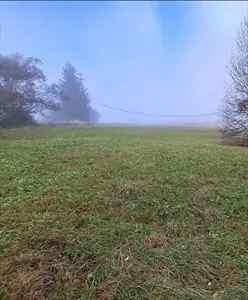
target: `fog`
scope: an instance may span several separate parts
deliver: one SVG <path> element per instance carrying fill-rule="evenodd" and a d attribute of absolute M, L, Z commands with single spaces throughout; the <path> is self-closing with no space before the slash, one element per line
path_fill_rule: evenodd
<path fill-rule="evenodd" d="M 61 74 L 62 66 L 69 61 L 83 74 L 84 83 L 88 90 L 93 108 L 101 114 L 101 123 L 162 124 L 202 124 L 214 126 L 219 122 L 218 114 L 225 89 L 228 72 L 227 68 L 234 48 L 235 37 L 240 23 L 247 12 L 247 3 L 243 2 L 106 2 L 55 2 L 51 3 L 45 2 L 2 2 L 0 6 L 0 16 L 1 34 L 0 53 L 6 54 L 19 52 L 26 56 L 39 57 L 43 62 L 43 69 L 50 82 L 57 81 Z"/>

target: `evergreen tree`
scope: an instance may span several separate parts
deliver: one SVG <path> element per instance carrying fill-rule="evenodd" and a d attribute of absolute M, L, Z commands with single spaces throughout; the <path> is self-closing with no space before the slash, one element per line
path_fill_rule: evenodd
<path fill-rule="evenodd" d="M 62 78 L 58 86 L 58 94 L 60 102 L 60 108 L 59 112 L 55 114 L 54 120 L 57 121 L 67 122 L 70 121 L 81 121 L 89 123 L 95 121 L 97 113 L 91 108 L 90 103 L 90 99 L 87 91 L 83 83 L 82 75 L 77 72 L 74 66 L 70 64 L 66 64 L 63 69 Z"/>

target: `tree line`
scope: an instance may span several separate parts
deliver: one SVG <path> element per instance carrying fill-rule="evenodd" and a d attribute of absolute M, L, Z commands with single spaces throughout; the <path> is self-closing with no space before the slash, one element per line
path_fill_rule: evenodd
<path fill-rule="evenodd" d="M 78 72 L 74 66 L 68 63 L 64 66 L 61 78 L 58 83 L 49 84 L 41 67 L 42 63 L 39 59 L 30 57 L 26 58 L 19 54 L 12 55 L 0 55 L 0 127 L 11 127 L 27 125 L 34 125 L 37 121 L 37 117 L 45 116 L 49 116 L 49 120 L 55 122 L 62 122 L 79 121 L 87 123 L 96 123 L 100 116 L 98 112 L 92 108 L 90 98 L 87 90 L 84 85 L 82 75 Z"/>
<path fill-rule="evenodd" d="M 63 69 L 61 78 L 58 83 L 48 84 L 45 75 L 41 68 L 41 60 L 30 57 L 26 58 L 19 54 L 13 55 L 0 55 L 0 127 L 6 127 L 26 125 L 31 125 L 36 123 L 36 117 L 50 111 L 50 120 L 57 122 L 81 121 L 88 123 L 93 123 L 97 122 L 100 116 L 98 112 L 92 108 L 89 95 L 83 81 L 82 76 L 71 64 L 66 64 Z M 230 66 L 230 81 L 224 99 L 222 113 L 222 132 L 224 137 L 237 137 L 241 140 L 243 144 L 248 145 L 248 20 L 246 17 L 241 25 L 236 42 L 236 51 L 232 58 Z"/>

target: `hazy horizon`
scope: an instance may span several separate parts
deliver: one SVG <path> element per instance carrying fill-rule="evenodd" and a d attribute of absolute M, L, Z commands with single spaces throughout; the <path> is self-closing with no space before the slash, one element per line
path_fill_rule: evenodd
<path fill-rule="evenodd" d="M 0 24 L 1 28 L 0 53 L 5 54 L 20 53 L 25 56 L 39 57 L 43 62 L 43 69 L 50 82 L 55 82 L 60 78 L 63 65 L 67 62 L 71 63 L 82 73 L 92 101 L 92 105 L 101 115 L 100 123 L 158 124 L 216 124 L 220 121 L 217 116 L 201 116 L 218 112 L 224 95 L 225 83 L 228 79 L 228 66 L 235 43 L 236 34 L 241 21 L 248 11 L 247 2 L 79 2 L 5 2 L 0 3 Z M 199 117 L 166 117 L 166 115 L 199 115 Z"/>

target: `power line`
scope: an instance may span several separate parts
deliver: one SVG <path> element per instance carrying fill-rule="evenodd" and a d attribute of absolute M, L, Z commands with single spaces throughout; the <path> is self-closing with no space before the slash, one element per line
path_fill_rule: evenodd
<path fill-rule="evenodd" d="M 142 115 L 146 116 L 164 118 L 193 118 L 202 117 L 217 116 L 219 115 L 218 112 L 214 112 L 202 114 L 158 114 L 150 113 L 139 111 L 133 111 L 116 107 L 110 106 L 106 104 L 102 103 L 97 103 L 98 105 L 113 111 L 119 111 L 124 112 L 130 114 Z"/>

